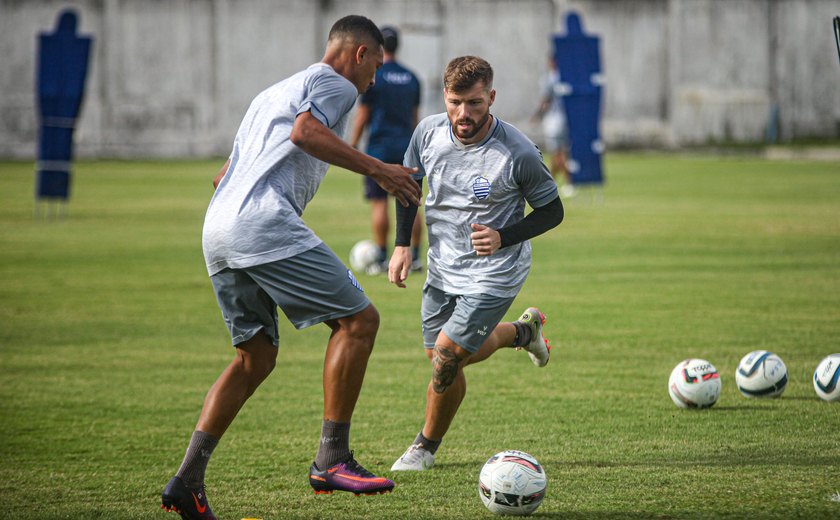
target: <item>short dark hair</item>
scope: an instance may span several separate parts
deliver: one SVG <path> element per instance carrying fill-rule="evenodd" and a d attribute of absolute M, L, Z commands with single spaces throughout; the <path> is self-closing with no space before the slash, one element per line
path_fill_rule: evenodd
<path fill-rule="evenodd" d="M 448 91 L 455 92 L 463 92 L 469 89 L 479 82 L 484 82 L 485 86 L 489 88 L 492 86 L 493 78 L 493 69 L 487 61 L 479 57 L 473 56 L 463 56 L 452 59 L 447 66 L 444 73 L 444 86 Z"/>
<path fill-rule="evenodd" d="M 399 43 L 399 34 L 396 28 L 389 26 L 385 26 L 380 29 L 384 39 L 384 50 L 391 54 L 395 53 L 398 47 Z"/>
<path fill-rule="evenodd" d="M 368 38 L 374 41 L 380 45 L 384 45 L 384 40 L 381 32 L 374 22 L 366 17 L 359 15 L 349 15 L 340 19 L 334 23 L 329 33 L 328 40 L 351 38 L 358 40 Z"/>

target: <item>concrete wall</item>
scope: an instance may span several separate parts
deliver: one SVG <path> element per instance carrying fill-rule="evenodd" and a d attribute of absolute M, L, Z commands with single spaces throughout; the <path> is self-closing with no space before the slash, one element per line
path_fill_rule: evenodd
<path fill-rule="evenodd" d="M 37 129 L 34 91 L 36 34 L 53 30 L 58 12 L 70 6 L 80 13 L 79 32 L 95 36 L 86 97 L 76 135 L 77 156 L 144 157 L 227 155 L 239 121 L 253 96 L 267 86 L 321 59 L 328 29 L 339 16 L 352 13 L 365 14 L 381 24 L 393 24 L 402 28 L 401 60 L 414 69 L 424 83 L 422 114 L 442 111 L 441 72 L 449 58 L 467 53 L 485 56 L 496 69 L 497 102 L 493 112 L 540 140 L 539 128 L 527 122 L 537 103 L 539 77 L 544 71 L 551 33 L 564 31 L 564 14 L 571 8 L 581 13 L 586 31 L 600 36 L 606 83 L 602 128 L 607 145 L 682 145 L 726 140 L 761 141 L 770 122 L 783 139 L 810 136 L 836 137 L 840 132 L 840 69 L 831 29 L 831 18 L 840 13 L 836 0 L 142 0 L 0 1 L 0 157 L 34 157 Z"/>

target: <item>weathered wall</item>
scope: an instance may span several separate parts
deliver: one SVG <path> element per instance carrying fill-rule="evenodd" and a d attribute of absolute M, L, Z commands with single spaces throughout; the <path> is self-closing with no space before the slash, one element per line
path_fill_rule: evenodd
<path fill-rule="evenodd" d="M 831 30 L 831 17 L 840 13 L 836 0 L 320 0 L 101 0 L 41 1 L 0 0 L 0 157 L 34 157 L 37 128 L 34 88 L 37 32 L 53 30 L 59 10 L 73 6 L 80 15 L 79 31 L 95 38 L 85 100 L 76 137 L 78 156 L 147 157 L 226 155 L 239 121 L 253 96 L 262 89 L 320 59 L 329 27 L 340 15 L 363 13 L 381 24 L 395 24 L 403 30 L 400 59 L 413 68 L 424 82 L 422 114 L 442 111 L 440 73 L 449 58 L 467 53 L 485 56 L 496 69 L 497 102 L 493 112 L 540 139 L 538 127 L 527 122 L 537 103 L 538 81 L 544 70 L 551 34 L 564 31 L 564 13 L 573 8 L 582 14 L 585 30 L 600 36 L 606 82 L 603 129 L 606 144 L 677 145 L 727 140 L 762 141 L 771 122 L 782 138 L 838 135 L 840 124 L 840 68 Z"/>

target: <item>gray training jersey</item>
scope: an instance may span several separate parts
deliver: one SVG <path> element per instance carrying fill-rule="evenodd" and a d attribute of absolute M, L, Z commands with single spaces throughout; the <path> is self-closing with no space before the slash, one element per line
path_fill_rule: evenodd
<path fill-rule="evenodd" d="M 427 176 L 429 192 L 425 202 L 425 217 L 428 229 L 429 243 L 427 284 L 454 294 L 486 294 L 502 297 L 515 297 L 528 275 L 531 261 L 531 249 L 528 241 L 498 250 L 491 256 L 478 257 L 471 244 L 471 223 L 482 224 L 497 230 L 524 219 L 525 201 L 533 208 L 541 207 L 558 197 L 557 188 L 535 144 L 514 127 L 494 117 L 488 136 L 482 142 L 465 146 L 453 135 L 447 113 L 426 117 L 415 130 L 404 160 L 406 166 L 419 168 L 416 178 Z"/>
<path fill-rule="evenodd" d="M 290 137 L 296 116 L 308 111 L 322 123 L 339 135 L 343 135 L 348 113 L 354 105 L 358 93 L 356 87 L 326 64 L 318 63 L 266 89 L 253 100 L 235 137 L 228 170 L 213 196 L 206 214 L 203 232 L 203 246 L 208 272 L 212 275 L 226 268 L 242 268 L 288 258 L 317 246 L 322 241 L 305 224 L 301 218 L 303 211 L 316 192 L 330 165 L 307 154 L 291 142 Z"/>

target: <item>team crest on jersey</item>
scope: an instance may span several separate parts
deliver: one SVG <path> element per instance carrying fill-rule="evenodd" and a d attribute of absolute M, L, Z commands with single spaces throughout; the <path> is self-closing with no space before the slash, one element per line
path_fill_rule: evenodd
<path fill-rule="evenodd" d="M 347 270 L 348 277 L 352 285 L 357 289 L 362 292 L 364 292 L 364 290 L 359 283 L 351 271 L 352 270 Z"/>
<path fill-rule="evenodd" d="M 480 176 L 474 179 L 472 187 L 474 194 L 478 200 L 483 200 L 489 196 L 491 188 L 490 182 L 484 177 Z"/>

